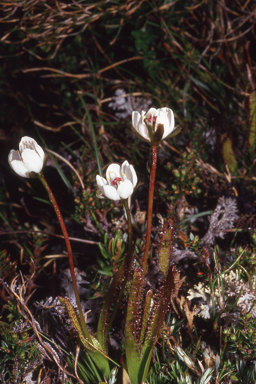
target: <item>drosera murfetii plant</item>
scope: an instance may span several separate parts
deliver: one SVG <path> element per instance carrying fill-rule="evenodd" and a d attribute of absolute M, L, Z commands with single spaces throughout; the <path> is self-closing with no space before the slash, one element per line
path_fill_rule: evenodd
<path fill-rule="evenodd" d="M 238 218 L 236 205 L 232 199 L 220 199 L 216 209 L 206 213 L 190 215 L 187 222 L 194 221 L 203 216 L 211 214 L 209 230 L 201 240 L 190 233 L 189 239 L 185 232 L 189 227 L 183 225 L 185 214 L 176 216 L 175 211 L 161 219 L 156 235 L 152 231 L 154 190 L 157 173 L 157 151 L 163 137 L 178 133 L 174 128 L 174 116 L 168 108 L 160 108 L 133 117 L 134 130 L 147 139 L 152 151 L 150 172 L 147 223 L 142 232 L 135 229 L 136 225 L 131 209 L 132 199 L 138 183 L 138 179 L 134 167 L 126 160 L 120 165 L 114 162 L 107 167 L 106 179 L 98 175 L 96 179 L 100 194 L 96 198 L 106 198 L 123 205 L 125 227 L 121 226 L 126 244 L 121 251 L 120 232 L 112 247 L 112 241 L 104 240 L 109 251 L 102 249 L 102 254 L 106 258 L 118 257 L 107 266 L 115 265 L 114 270 L 109 269 L 111 280 L 104 288 L 105 294 L 97 328 L 97 332 L 93 334 L 86 324 L 86 317 L 82 309 L 76 281 L 72 251 L 67 231 L 55 198 L 43 175 L 45 157 L 43 149 L 32 138 L 26 137 L 21 140 L 19 152 L 11 151 L 8 159 L 12 168 L 19 176 L 27 178 L 39 178 L 46 190 L 57 215 L 66 243 L 71 274 L 76 300 L 75 306 L 65 297 L 59 297 L 60 304 L 67 312 L 71 326 L 82 346 L 81 354 L 67 359 L 69 372 L 55 356 L 54 360 L 63 372 L 79 382 L 96 380 L 109 382 L 114 379 L 133 384 L 154 380 L 156 369 L 157 343 L 160 337 L 165 349 L 164 365 L 166 372 L 161 373 L 162 380 L 175 380 L 177 364 L 186 377 L 196 377 L 201 383 L 208 382 L 215 376 L 215 380 L 223 376 L 223 367 L 229 367 L 228 377 L 234 379 L 239 377 L 242 365 L 237 371 L 237 375 L 233 373 L 235 368 L 233 354 L 238 351 L 243 354 L 244 361 L 248 361 L 250 348 L 254 345 L 252 340 L 246 344 L 240 329 L 242 322 L 251 338 L 254 334 L 250 319 L 254 317 L 253 283 L 247 285 L 241 279 L 241 289 L 233 293 L 233 297 L 228 301 L 224 294 L 225 280 L 239 262 L 246 250 L 243 250 L 237 259 L 233 256 L 226 260 L 229 265 L 222 270 L 217 252 L 210 249 L 217 237 L 224 238 L 227 231 L 233 230 L 235 222 Z M 27 318 L 37 336 L 37 344 L 54 356 L 54 350 L 40 335 L 32 314 L 24 302 L 23 296 L 26 291 L 25 280 L 19 287 L 16 277 L 11 284 L 10 290 L 17 301 L 19 313 Z M 193 261 L 193 267 L 200 277 L 210 272 L 209 277 L 184 296 L 183 291 L 186 287 L 185 278 L 176 272 L 175 263 L 179 266 L 183 259 Z M 199 336 L 196 324 L 200 317 L 212 323 L 213 329 L 220 341 L 224 343 L 222 354 L 215 345 L 210 349 L 206 341 L 200 342 L 201 337 L 206 338 L 204 331 Z M 199 343 L 197 350 L 198 356 L 204 356 L 205 364 L 195 364 L 191 357 L 191 350 L 185 350 L 182 344 L 176 338 L 178 334 L 181 339 L 188 336 L 195 342 Z M 176 323 L 180 317 L 187 321 L 188 335 L 183 335 L 182 326 L 175 330 L 175 321 L 169 326 L 165 321 L 170 308 L 172 313 L 176 312 Z M 109 339 L 114 329 L 123 339 L 123 349 L 118 349 L 112 355 L 109 346 Z M 116 318 L 121 319 L 124 328 L 116 329 Z M 190 307 L 195 297 L 201 300 L 197 307 Z M 229 319 L 235 316 L 238 321 L 230 327 Z M 226 318 L 226 323 L 218 326 L 219 318 Z M 186 177 L 186 173 L 181 171 L 174 177 Z M 245 306 L 246 296 L 250 297 L 250 305 Z M 248 375 L 253 378 L 254 372 L 250 367 Z M 224 306 L 224 302 L 229 302 L 229 306 Z M 240 285 L 238 276 L 236 285 Z M 118 355 L 121 360 L 121 366 L 118 360 Z M 176 369 L 173 363 L 176 359 Z"/>
<path fill-rule="evenodd" d="M 151 246 L 151 232 L 153 209 L 153 201 L 157 159 L 157 148 L 160 141 L 174 132 L 174 113 L 168 108 L 163 108 L 158 110 L 151 108 L 147 114 L 140 116 L 138 112 L 134 112 L 133 121 L 135 131 L 139 134 L 143 131 L 152 148 L 152 161 L 149 194 L 146 237 L 143 256 L 139 266 L 133 267 L 134 243 L 131 213 L 128 200 L 131 196 L 137 183 L 137 175 L 132 165 L 125 161 L 121 167 L 117 164 L 112 164 L 107 168 L 106 179 L 98 175 L 96 179 L 98 187 L 103 196 L 115 201 L 121 201 L 124 207 L 128 224 L 128 251 L 119 268 L 114 275 L 104 299 L 98 325 L 96 338 L 90 334 L 86 325 L 79 296 L 75 275 L 73 258 L 71 246 L 66 228 L 56 200 L 42 172 L 45 155 L 43 150 L 34 139 L 27 137 L 22 138 L 18 152 L 11 150 L 8 160 L 12 168 L 19 176 L 29 178 L 34 176 L 39 178 L 46 190 L 59 221 L 65 240 L 68 253 L 69 262 L 78 313 L 71 303 L 65 298 L 58 298 L 68 312 L 71 323 L 78 333 L 78 337 L 100 373 L 107 381 L 110 377 L 110 363 L 111 359 L 108 355 L 108 339 L 110 330 L 122 300 L 126 285 L 133 274 L 132 281 L 129 287 L 124 336 L 125 340 L 125 352 L 123 374 L 131 383 L 135 384 L 146 380 L 150 366 L 153 350 L 163 326 L 166 312 L 174 285 L 174 272 L 171 260 L 171 247 L 160 264 L 161 278 L 157 291 L 146 288 L 146 279 L 149 253 Z M 170 221 L 168 225 L 168 234 L 170 241 L 174 234 L 174 224 Z M 15 291 L 14 284 L 12 284 L 14 294 L 19 297 Z"/>
<path fill-rule="evenodd" d="M 250 355 L 253 345 L 253 308 L 240 306 L 251 292 L 242 291 L 239 299 L 236 292 L 231 306 L 224 303 L 227 299 L 223 293 L 223 313 L 218 307 L 225 278 L 219 275 L 230 268 L 238 273 L 237 288 L 249 283 L 249 289 L 253 290 L 255 247 L 253 242 L 255 223 L 255 91 L 253 69 L 255 62 L 252 35 L 255 19 L 253 15 L 253 3 L 202 3 L 191 6 L 191 2 L 156 3 L 150 0 L 132 8 L 131 3 L 93 6 L 87 14 L 75 3 L 66 4 L 59 2 L 60 9 L 49 8 L 47 3 L 29 2 L 31 12 L 13 20 L 12 4 L 3 4 L 6 18 L 13 22 L 1 24 L 5 30 L 3 43 L 11 58 L 2 69 L 3 88 L 8 90 L 2 109 L 3 124 L 11 128 L 15 135 L 35 135 L 34 123 L 39 128 L 37 141 L 43 143 L 39 134 L 54 150 L 54 145 L 79 169 L 87 188 L 81 193 L 76 175 L 72 174 L 72 184 L 77 193 L 75 220 L 80 226 L 81 240 L 89 239 L 102 244 L 98 267 L 96 253 L 94 269 L 96 273 L 90 290 L 100 297 L 107 291 L 110 280 L 120 266 L 117 257 L 121 253 L 120 263 L 128 252 L 128 227 L 122 204 L 109 199 L 99 199 L 95 190 L 96 161 L 92 154 L 97 152 L 91 139 L 91 128 L 88 113 L 75 95 L 82 95 L 87 104 L 97 136 L 100 164 L 122 163 L 127 159 L 134 166 L 139 181 L 131 198 L 132 221 L 135 252 L 133 268 L 139 268 L 145 247 L 146 221 L 136 224 L 136 214 L 145 212 L 149 170 L 147 141 L 135 139 L 124 121 L 120 121 L 108 105 L 119 86 L 124 89 L 129 106 L 139 111 L 149 109 L 151 105 L 171 105 L 185 128 L 173 141 L 161 141 L 158 147 L 158 163 L 154 201 L 147 287 L 157 291 L 154 282 L 156 271 L 152 264 L 159 248 L 158 241 L 167 216 L 166 207 L 173 213 L 176 226 L 173 256 L 184 280 L 178 297 L 173 296 L 170 313 L 176 324 L 169 325 L 172 331 L 161 334 L 152 356 L 153 365 L 148 381 L 155 383 L 165 379 L 175 383 L 186 380 L 196 381 L 207 364 L 203 357 L 208 354 L 214 370 L 211 382 L 255 381 Z M 14 257 L 18 251 L 23 269 L 25 259 L 33 272 L 33 262 L 27 256 L 34 257 L 34 238 L 33 211 L 14 197 L 14 189 L 8 186 L 11 199 L 1 189 L 1 216 L 5 233 L 11 228 L 24 234 L 7 234 L 8 257 Z M 38 195 L 37 181 L 27 179 L 14 181 L 20 196 L 25 196 L 25 204 Z M 60 198 L 60 190 L 66 191 L 66 187 L 56 188 L 56 196 L 70 233 L 77 238 L 76 228 L 71 224 L 73 215 L 65 216 L 65 207 Z M 116 330 L 116 323 L 123 321 L 130 279 L 111 330 Z M 86 379 L 87 360 L 80 366 L 81 348 L 76 372 L 86 381 L 95 382 L 91 377 Z M 223 323 L 233 315 L 242 321 L 232 328 Z M 136 97 L 145 97 L 149 107 L 135 107 Z M 16 80 L 17 68 L 24 70 L 22 88 Z M 237 221 L 225 228 L 230 218 L 234 217 L 234 202 L 237 202 Z M 20 132 L 20 113 L 10 113 L 18 109 L 26 124 L 26 131 Z M 84 140 L 78 157 L 72 149 L 79 140 Z M 23 227 L 20 214 L 26 207 L 29 219 Z M 56 29 L 64 25 L 67 31 L 56 40 Z M 188 299 L 188 291 L 194 289 L 200 298 Z M 122 253 L 115 234 L 121 230 Z M 46 27 L 36 22 L 45 15 Z M 1 297 L 9 296 L 6 284 Z M 62 175 L 70 176 L 66 168 L 62 167 Z M 199 313 L 209 313 L 210 318 L 202 318 Z M 42 68 L 40 56 L 48 63 Z M 174 348 L 176 340 L 183 351 Z M 225 196 L 224 206 L 218 200 Z M 169 242 L 163 239 L 163 250 Z M 70 18 L 63 23 L 67 11 Z M 43 207 L 50 217 L 50 208 Z M 32 292 L 29 287 L 24 299 Z M 81 25 L 87 25 L 82 34 Z M 204 242 L 212 238 L 213 244 Z M 231 198 L 233 203 L 228 204 L 227 198 Z M 8 109 L 8 97 L 12 105 Z M 193 314 L 193 306 L 199 311 Z M 215 340 L 209 339 L 211 332 Z M 189 160 L 190 149 L 193 154 Z M 119 343 L 123 342 L 120 334 Z"/>

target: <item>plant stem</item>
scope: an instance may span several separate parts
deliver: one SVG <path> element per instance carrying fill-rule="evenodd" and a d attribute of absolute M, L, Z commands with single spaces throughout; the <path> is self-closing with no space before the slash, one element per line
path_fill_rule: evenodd
<path fill-rule="evenodd" d="M 129 273 L 131 269 L 132 263 L 133 257 L 132 259 L 133 252 L 132 235 L 133 237 L 132 227 L 132 223 L 130 210 L 128 204 L 128 200 L 124 200 L 123 202 L 125 210 L 127 215 L 128 223 L 128 247 L 127 263 L 127 272 Z"/>
<path fill-rule="evenodd" d="M 56 200 L 51 190 L 42 173 L 39 173 L 38 177 L 42 183 L 48 193 L 49 199 L 53 206 L 61 227 L 62 232 L 64 237 L 68 254 L 69 263 L 72 280 L 72 282 L 75 294 L 77 307 L 78 307 L 79 314 L 81 327 L 82 327 L 84 334 L 89 341 L 92 342 L 91 339 L 90 335 L 86 326 L 84 318 L 79 295 L 77 285 L 74 268 L 73 256 L 70 242 L 66 227 L 58 205 Z"/>
<path fill-rule="evenodd" d="M 128 254 L 125 259 L 124 278 L 116 302 L 116 304 L 111 316 L 108 327 L 108 333 L 114 319 L 119 306 L 120 301 L 122 297 L 126 284 L 129 278 L 132 265 L 133 248 L 132 241 L 132 226 L 130 210 L 129 209 L 127 200 L 124 200 L 123 202 L 126 212 L 128 220 Z"/>
<path fill-rule="evenodd" d="M 158 146 L 152 146 L 152 159 L 150 175 L 150 180 L 149 191 L 148 202 L 147 223 L 147 227 L 145 245 L 144 253 L 141 264 L 142 268 L 142 281 L 143 281 L 146 273 L 147 267 L 148 255 L 150 247 L 151 233 L 152 222 L 153 204 L 154 190 L 155 184 L 155 180 L 157 164 L 157 152 Z"/>
<path fill-rule="evenodd" d="M 124 290 L 129 277 L 132 266 L 133 254 L 132 231 L 132 225 L 131 216 L 127 200 L 123 200 L 124 207 L 126 211 L 128 222 L 128 253 L 125 258 L 116 274 L 113 279 L 111 284 L 105 297 L 104 303 L 101 312 L 100 320 L 98 324 L 97 336 L 103 347 L 106 348 L 106 338 L 110 330 L 112 324 L 116 315 Z M 109 321 L 107 323 L 107 318 L 113 299 L 115 292 L 117 288 L 120 283 L 121 279 L 123 279 L 117 298 L 115 298 L 115 305 Z"/>

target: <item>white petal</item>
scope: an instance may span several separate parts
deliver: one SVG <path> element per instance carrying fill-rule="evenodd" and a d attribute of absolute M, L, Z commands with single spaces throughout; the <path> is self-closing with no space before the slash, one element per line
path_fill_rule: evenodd
<path fill-rule="evenodd" d="M 148 129 L 145 123 L 143 122 L 139 124 L 138 127 L 138 132 L 145 140 L 150 141 Z"/>
<path fill-rule="evenodd" d="M 8 156 L 8 161 L 11 168 L 20 176 L 25 178 L 29 178 L 29 172 L 27 168 L 26 168 L 24 164 L 21 160 L 20 155 L 17 151 L 13 150 L 11 150 Z"/>
<path fill-rule="evenodd" d="M 133 166 L 131 165 L 130 164 L 130 168 L 132 175 L 132 184 L 134 189 L 137 184 L 138 180 L 136 172 Z"/>
<path fill-rule="evenodd" d="M 109 185 L 105 185 L 104 187 L 103 185 L 103 192 L 104 196 L 105 196 L 110 199 L 115 201 L 120 200 L 120 197 L 115 187 Z"/>
<path fill-rule="evenodd" d="M 26 168 L 31 172 L 33 171 L 33 172 L 37 173 L 41 172 L 41 171 L 43 167 L 43 160 L 38 154 L 35 150 L 25 148 L 21 154 L 23 162 Z"/>
<path fill-rule="evenodd" d="M 42 159 L 44 162 L 45 154 L 43 150 L 40 145 L 39 146 L 36 142 L 35 149 L 38 154 Z"/>
<path fill-rule="evenodd" d="M 122 199 L 127 199 L 133 192 L 133 188 L 132 184 L 130 180 L 126 179 L 125 181 L 121 182 L 120 183 L 118 186 L 117 192 Z"/>
<path fill-rule="evenodd" d="M 96 178 L 96 182 L 99 189 L 102 194 L 104 194 L 103 186 L 106 185 L 107 185 L 107 181 L 102 177 L 99 175 L 97 175 Z"/>
<path fill-rule="evenodd" d="M 146 114 L 146 117 L 148 117 L 152 115 L 155 116 L 158 114 L 158 110 L 157 109 L 152 107 L 153 108 L 150 108 Z"/>
<path fill-rule="evenodd" d="M 133 111 L 132 114 L 132 124 L 134 128 L 138 131 L 138 125 L 140 122 L 141 118 L 141 114 L 137 111 Z"/>
<path fill-rule="evenodd" d="M 142 138 L 147 141 L 150 141 L 148 131 L 148 129 L 145 123 L 144 122 L 145 111 L 142 111 L 141 114 L 139 112 L 135 111 L 133 111 L 132 114 L 132 124 L 134 128 L 141 137 Z"/>
<path fill-rule="evenodd" d="M 174 114 L 172 110 L 168 108 L 165 108 L 166 110 L 168 121 L 168 125 L 169 126 L 165 127 L 164 134 L 162 139 L 163 139 L 170 134 L 174 130 L 175 122 Z"/>
<path fill-rule="evenodd" d="M 164 107 L 160 108 L 159 107 L 158 111 L 163 111 L 161 112 L 167 113 L 168 110 L 170 110 L 170 108 Z"/>
<path fill-rule="evenodd" d="M 21 161 L 21 158 L 19 152 L 15 150 L 11 150 L 8 156 L 8 163 L 12 162 L 13 160 L 17 160 Z"/>
<path fill-rule="evenodd" d="M 124 174 L 126 176 L 125 179 L 127 178 L 130 179 L 129 175 L 130 176 L 129 166 L 130 168 L 129 162 L 126 160 L 122 163 L 121 168 L 121 174 L 123 178 Z"/>
<path fill-rule="evenodd" d="M 119 164 L 113 163 L 112 164 L 111 163 L 107 169 L 106 174 L 106 178 L 109 184 L 111 184 L 111 181 L 118 177 L 121 178 L 121 168 Z"/>
<path fill-rule="evenodd" d="M 169 125 L 169 121 L 167 115 L 167 113 L 163 111 L 159 111 L 156 121 L 157 126 L 158 124 L 162 124 L 164 127 L 164 129 L 168 129 Z"/>
<path fill-rule="evenodd" d="M 19 150 L 21 154 L 23 151 L 31 141 L 32 144 L 35 140 L 27 136 L 25 136 L 21 138 L 19 145 Z"/>
<path fill-rule="evenodd" d="M 121 173 L 125 174 L 125 175 L 129 181 L 130 180 L 133 186 L 133 189 L 136 186 L 137 182 L 137 176 L 133 166 L 131 164 L 130 166 L 127 160 L 122 164 L 121 169 Z"/>
<path fill-rule="evenodd" d="M 32 172 L 27 169 L 22 161 L 17 161 L 15 160 L 10 163 L 9 163 L 12 169 L 20 176 L 26 178 L 30 178 L 29 173 Z"/>
<path fill-rule="evenodd" d="M 24 136 L 21 140 L 19 144 L 19 150 L 22 156 L 23 151 L 26 149 L 30 149 L 35 151 L 42 160 L 44 160 L 45 155 L 43 150 L 32 137 Z"/>

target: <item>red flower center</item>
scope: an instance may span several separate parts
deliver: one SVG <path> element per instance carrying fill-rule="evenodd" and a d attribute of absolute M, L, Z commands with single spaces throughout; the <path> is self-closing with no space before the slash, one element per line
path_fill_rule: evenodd
<path fill-rule="evenodd" d="M 153 119 L 153 123 L 156 123 L 157 117 L 158 116 L 156 116 L 151 115 L 147 117 L 147 120 L 150 124 L 152 121 Z"/>
<path fill-rule="evenodd" d="M 120 177 L 116 177 L 115 179 L 111 181 L 111 185 L 115 186 L 120 182 L 122 181 L 122 178 Z"/>

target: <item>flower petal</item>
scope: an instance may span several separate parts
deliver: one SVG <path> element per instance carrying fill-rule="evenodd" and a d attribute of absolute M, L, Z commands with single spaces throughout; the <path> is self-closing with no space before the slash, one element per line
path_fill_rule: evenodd
<path fill-rule="evenodd" d="M 165 128 L 164 132 L 163 139 L 167 137 L 167 136 L 171 134 L 174 129 L 175 121 L 174 114 L 172 110 L 168 108 L 163 108 L 161 109 L 166 111 L 165 112 L 163 112 L 167 114 L 168 124 Z"/>
<path fill-rule="evenodd" d="M 145 123 L 143 122 L 138 125 L 138 132 L 142 138 L 143 138 L 147 141 L 150 141 L 149 132 L 147 127 Z"/>
<path fill-rule="evenodd" d="M 8 162 L 11 168 L 20 176 L 25 178 L 29 178 L 29 172 L 22 161 L 20 155 L 17 151 L 13 150 L 11 150 L 8 156 Z"/>
<path fill-rule="evenodd" d="M 25 149 L 29 149 L 33 150 L 44 160 L 45 155 L 43 149 L 37 143 L 33 138 L 27 136 L 23 136 L 19 144 L 19 150 L 21 154 L 22 156 L 22 154 Z"/>
<path fill-rule="evenodd" d="M 8 163 L 10 163 L 14 160 L 21 161 L 21 158 L 19 152 L 15 150 L 11 150 L 8 156 Z"/>
<path fill-rule="evenodd" d="M 132 125 L 134 129 L 140 137 L 148 142 L 150 142 L 149 133 L 148 134 L 148 129 L 144 121 L 145 112 L 143 110 L 141 114 L 137 111 L 133 111 L 132 114 Z"/>
<path fill-rule="evenodd" d="M 140 122 L 141 118 L 141 114 L 137 111 L 133 111 L 132 114 L 132 124 L 135 129 L 138 130 L 138 125 Z"/>
<path fill-rule="evenodd" d="M 170 137 L 175 128 L 174 129 L 175 124 L 174 113 L 170 108 L 164 107 L 157 109 L 153 107 L 146 112 L 142 111 L 141 114 L 137 111 L 133 111 L 132 116 L 132 130 L 143 139 L 156 145 L 164 139 Z"/>
<path fill-rule="evenodd" d="M 132 184 L 130 180 L 126 179 L 125 181 L 119 183 L 117 190 L 118 195 L 123 199 L 127 199 L 133 192 L 133 188 Z"/>
<path fill-rule="evenodd" d="M 44 162 L 45 154 L 43 150 L 40 145 L 36 144 L 35 147 L 35 149 L 38 154 L 42 159 Z"/>
<path fill-rule="evenodd" d="M 43 167 L 43 160 L 34 149 L 30 149 L 26 148 L 21 153 L 22 159 L 25 166 L 29 171 L 29 172 L 33 172 L 37 173 L 41 172 L 41 171 Z"/>
<path fill-rule="evenodd" d="M 152 107 L 153 108 L 150 108 L 146 114 L 146 116 L 147 118 L 153 115 L 154 116 L 158 115 L 157 114 L 158 109 L 157 111 L 157 109 Z"/>
<path fill-rule="evenodd" d="M 121 169 L 121 173 L 125 174 L 128 180 L 130 180 L 133 186 L 133 189 L 136 186 L 137 182 L 137 176 L 133 166 L 129 164 L 127 160 L 122 164 Z"/>
<path fill-rule="evenodd" d="M 140 134 L 132 125 L 131 128 L 135 135 L 139 137 L 141 139 L 147 142 L 150 142 L 150 140 L 147 136 L 147 134 L 143 134 L 145 135 L 145 137 Z"/>
<path fill-rule="evenodd" d="M 120 200 L 120 197 L 115 187 L 114 187 L 110 185 L 107 185 L 103 186 L 103 192 L 104 196 L 105 196 L 110 199 L 115 201 Z"/>
<path fill-rule="evenodd" d="M 107 183 L 111 185 L 111 183 L 114 179 L 118 177 L 121 178 L 121 168 L 119 164 L 113 163 L 112 164 L 111 163 L 107 169 L 106 174 Z"/>
<path fill-rule="evenodd" d="M 107 183 L 106 179 L 105 179 L 99 175 L 97 175 L 96 178 L 96 182 L 99 189 L 102 194 L 104 194 L 103 186 L 106 185 L 107 185 Z"/>
<path fill-rule="evenodd" d="M 126 160 L 122 163 L 121 168 L 121 174 L 123 178 L 124 176 L 124 181 L 127 178 L 131 180 L 130 177 L 131 175 L 129 169 L 130 166 L 128 161 Z"/>
<path fill-rule="evenodd" d="M 168 130 L 169 124 L 169 120 L 167 114 L 167 112 L 162 110 L 159 110 L 157 118 L 157 124 L 163 124 L 166 130 L 167 128 Z"/>

